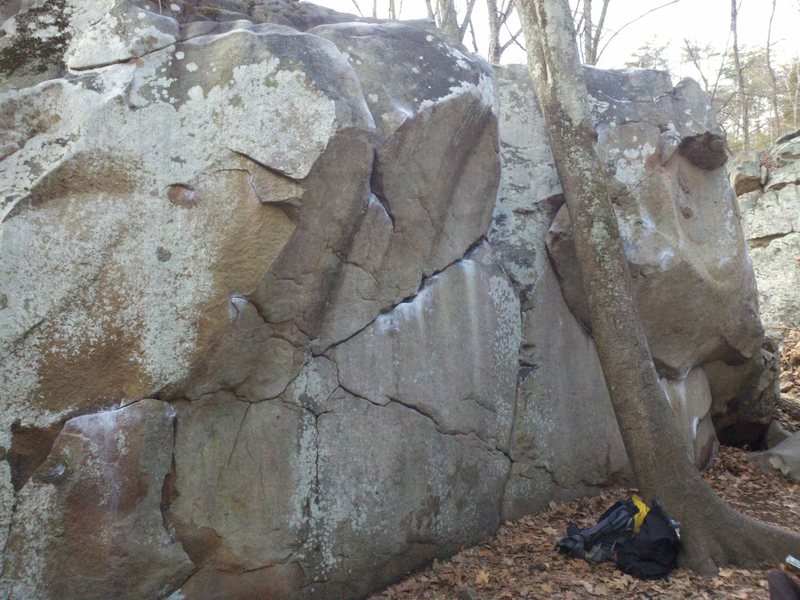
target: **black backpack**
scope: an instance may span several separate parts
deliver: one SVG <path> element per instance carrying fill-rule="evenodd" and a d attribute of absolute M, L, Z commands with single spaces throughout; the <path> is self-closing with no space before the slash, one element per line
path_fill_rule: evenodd
<path fill-rule="evenodd" d="M 680 544 L 678 529 L 674 521 L 668 517 L 658 501 L 654 500 L 651 507 L 644 520 L 637 535 L 628 539 L 617 552 L 616 565 L 625 573 L 641 579 L 656 579 L 664 577 L 677 566 L 677 560 Z"/>
<path fill-rule="evenodd" d="M 575 523 L 569 523 L 566 536 L 555 545 L 560 552 L 574 558 L 582 558 L 591 563 L 615 559 L 617 565 L 623 572 L 641 579 L 655 579 L 664 577 L 676 566 L 680 543 L 677 524 L 668 517 L 658 501 L 654 500 L 641 525 L 638 534 L 634 534 L 634 520 L 639 510 L 632 500 L 623 500 L 616 503 L 603 514 L 596 525 L 580 530 Z"/>
<path fill-rule="evenodd" d="M 560 552 L 572 558 L 586 559 L 590 564 L 612 559 L 619 548 L 630 539 L 634 526 L 634 517 L 639 512 L 632 500 L 623 500 L 617 502 L 607 510 L 601 516 L 596 525 L 580 530 L 575 523 L 569 523 L 566 536 L 555 545 Z"/>

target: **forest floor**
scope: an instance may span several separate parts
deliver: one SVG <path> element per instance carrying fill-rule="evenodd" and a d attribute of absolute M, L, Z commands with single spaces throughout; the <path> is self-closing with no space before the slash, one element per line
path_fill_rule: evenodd
<path fill-rule="evenodd" d="M 677 569 L 666 579 L 658 581 L 642 581 L 621 573 L 611 561 L 592 565 L 582 560 L 569 559 L 555 551 L 554 544 L 564 533 L 569 522 L 576 522 L 580 528 L 593 525 L 599 516 L 618 499 L 629 497 L 631 490 L 616 488 L 594 497 L 551 505 L 541 513 L 503 524 L 495 536 L 444 561 L 435 561 L 433 565 L 372 596 L 371 600 L 540 600 L 558 599 L 569 600 L 600 598 L 627 599 L 732 599 L 769 600 L 766 570 L 723 568 L 715 578 L 704 577 L 683 569 Z M 790 528 L 800 529 L 800 484 L 786 477 L 762 474 L 755 465 L 744 459 L 746 451 L 723 446 L 705 477 L 723 498 L 743 513 Z M 800 392 L 800 356 L 789 365 L 789 352 L 784 350 L 782 386 L 785 396 Z M 800 420 L 778 407 L 776 417 L 788 431 L 800 431 Z M 795 350 L 800 350 L 799 336 Z"/>

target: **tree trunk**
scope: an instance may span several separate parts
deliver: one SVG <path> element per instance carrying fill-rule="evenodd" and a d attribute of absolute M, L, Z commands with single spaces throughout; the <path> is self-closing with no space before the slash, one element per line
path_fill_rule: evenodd
<path fill-rule="evenodd" d="M 773 0 L 772 5 L 772 9 L 768 29 L 768 33 L 766 47 L 766 64 L 770 79 L 770 99 L 772 107 L 774 119 L 774 128 L 770 126 L 771 137 L 774 138 L 780 135 L 781 129 L 780 113 L 778 105 L 778 95 L 776 75 L 771 63 L 771 39 L 772 25 L 775 13 L 776 5 L 777 0 Z"/>
<path fill-rule="evenodd" d="M 681 522 L 683 564 L 703 573 L 712 574 L 720 564 L 730 563 L 753 566 L 765 560 L 776 563 L 789 553 L 800 554 L 800 536 L 756 521 L 734 511 L 717 496 L 696 470 L 659 381 L 632 297 L 629 272 L 616 217 L 608 197 L 605 178 L 594 148 L 596 136 L 567 0 L 516 0 L 526 39 L 529 67 L 542 109 L 555 162 L 571 218 L 577 259 L 590 306 L 592 331 L 619 427 L 640 490 L 647 499 L 658 498 L 672 516 Z"/>
<path fill-rule="evenodd" d="M 749 129 L 749 103 L 745 91 L 744 77 L 739 54 L 737 27 L 737 0 L 731 0 L 731 29 L 733 40 L 733 47 L 734 63 L 737 76 L 738 92 L 740 105 L 741 119 L 741 128 L 743 139 L 743 148 L 746 152 L 750 148 Z"/>
<path fill-rule="evenodd" d="M 439 21 L 438 25 L 449 39 L 460 45 L 462 40 L 454 0 L 437 0 L 437 12 Z"/>
<path fill-rule="evenodd" d="M 432 0 L 425 0 L 427 10 L 428 18 L 435 21 L 435 13 L 433 9 L 432 2 Z"/>
<path fill-rule="evenodd" d="M 498 9 L 497 0 L 486 0 L 488 15 L 489 38 L 488 49 L 488 62 L 491 64 L 498 64 L 501 52 L 500 41 L 500 16 Z"/>
<path fill-rule="evenodd" d="M 583 0 L 583 36 L 584 48 L 583 55 L 585 64 L 594 64 L 595 62 L 593 55 L 593 37 L 592 14 L 592 0 Z"/>

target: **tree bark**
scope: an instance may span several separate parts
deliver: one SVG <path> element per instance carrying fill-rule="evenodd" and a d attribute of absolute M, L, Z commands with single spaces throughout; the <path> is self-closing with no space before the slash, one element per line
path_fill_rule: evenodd
<path fill-rule="evenodd" d="M 780 113 L 778 105 L 778 99 L 777 80 L 776 75 L 771 63 L 771 39 L 772 25 L 775 13 L 777 0 L 773 0 L 772 5 L 772 9 L 769 22 L 766 46 L 766 64 L 770 79 L 770 97 L 774 118 L 774 129 L 770 126 L 771 136 L 774 138 L 780 135 L 781 130 Z"/>
<path fill-rule="evenodd" d="M 593 35 L 592 12 L 592 0 L 583 0 L 583 36 L 584 48 L 583 53 L 584 61 L 588 64 L 595 64 L 593 48 Z"/>
<path fill-rule="evenodd" d="M 476 1 L 477 0 L 467 0 L 467 5 L 464 18 L 462 23 L 459 27 L 458 33 L 459 37 L 459 42 L 462 43 L 468 27 L 472 24 L 472 14 Z M 456 19 L 456 23 L 458 26 L 457 17 Z"/>
<path fill-rule="evenodd" d="M 432 2 L 432 0 L 425 0 L 427 10 L 428 18 L 434 20 L 435 22 L 435 13 L 433 9 Z"/>
<path fill-rule="evenodd" d="M 439 20 L 439 26 L 448 38 L 456 43 L 461 43 L 462 39 L 455 6 L 454 0 L 437 0 L 437 13 Z"/>
<path fill-rule="evenodd" d="M 614 411 L 639 489 L 646 498 L 661 500 L 669 514 L 681 522 L 684 564 L 702 573 L 712 574 L 720 564 L 730 563 L 753 566 L 763 561 L 778 562 L 789 553 L 800 553 L 800 535 L 758 522 L 734 511 L 719 498 L 699 474 L 694 465 L 658 379 L 646 339 L 633 302 L 629 272 L 616 217 L 608 197 L 605 177 L 594 148 L 596 136 L 567 0 L 516 0 L 526 39 L 529 67 L 544 116 L 551 147 L 572 223 L 576 253 L 590 307 L 592 331 Z"/>
<path fill-rule="evenodd" d="M 497 0 L 486 0 L 487 11 L 488 15 L 489 39 L 487 56 L 489 64 L 497 64 L 499 60 L 499 52 L 500 48 L 499 35 L 500 33 Z"/>
<path fill-rule="evenodd" d="M 737 27 L 738 13 L 737 4 L 737 0 L 731 0 L 731 29 L 733 40 L 733 48 L 734 64 L 737 76 L 737 80 L 740 109 L 740 120 L 743 139 L 743 148 L 746 152 L 750 148 L 749 129 L 749 103 L 745 91 L 745 85 L 743 72 L 739 54 Z"/>

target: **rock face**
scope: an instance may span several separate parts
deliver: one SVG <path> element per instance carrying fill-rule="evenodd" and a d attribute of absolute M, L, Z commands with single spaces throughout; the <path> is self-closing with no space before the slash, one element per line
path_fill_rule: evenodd
<path fill-rule="evenodd" d="M 747 458 L 755 462 L 765 473 L 780 474 L 791 478 L 796 481 L 800 481 L 800 433 L 795 433 L 770 449 L 763 452 L 750 454 Z"/>
<path fill-rule="evenodd" d="M 499 123 L 503 165 L 494 218 L 488 235 L 521 300 L 523 341 L 519 351 L 519 368 L 516 391 L 516 412 L 510 448 L 512 463 L 504 504 L 504 515 L 513 518 L 542 509 L 553 499 L 567 499 L 586 493 L 610 482 L 625 472 L 627 460 L 592 340 L 571 313 L 562 296 L 543 242 L 553 217 L 563 201 L 541 115 L 526 68 L 522 66 L 496 67 L 498 96 L 502 108 Z"/>
<path fill-rule="evenodd" d="M 796 291 L 800 285 L 800 265 L 797 261 L 800 251 L 800 135 L 796 132 L 778 140 L 761 162 L 766 164 L 758 184 L 743 189 L 738 198 L 744 228 L 758 282 L 760 307 L 767 333 L 776 339 L 781 340 L 789 329 L 800 327 L 800 299 Z M 754 160 L 750 157 L 739 158 L 732 172 L 733 179 Z"/>
<path fill-rule="evenodd" d="M 749 380 L 725 394 L 721 391 L 731 375 L 723 370 L 746 370 L 759 380 L 772 356 L 763 352 L 764 334 L 760 319 L 753 271 L 744 240 L 734 195 L 723 167 L 726 157 L 722 132 L 696 82 L 685 80 L 673 88 L 667 74 L 647 71 L 620 73 L 587 69 L 587 81 L 598 126 L 598 153 L 608 167 L 610 191 L 628 258 L 635 300 L 657 369 L 663 377 L 680 385 L 692 378 L 709 378 L 713 397 L 712 414 L 718 432 L 729 443 L 756 442 L 769 423 L 775 400 L 773 392 L 777 374 L 771 370 L 759 391 L 757 382 Z M 581 322 L 589 328 L 589 306 L 579 277 L 566 205 L 556 215 L 547 237 L 548 253 L 558 273 L 567 303 Z M 694 397 L 695 407 L 707 406 L 705 392 Z M 715 367 L 692 376 L 693 369 L 707 365 Z M 695 456 L 701 464 L 708 457 L 705 451 Z M 747 397 L 745 402 L 733 401 L 744 393 Z M 708 438 L 699 445 L 707 448 L 712 442 Z M 625 90 L 623 95 L 608 93 L 612 90 Z M 702 413 L 691 418 L 703 420 Z"/>
<path fill-rule="evenodd" d="M 590 70 L 590 87 L 599 89 L 594 106 L 599 119 L 598 152 L 609 168 L 611 190 L 631 270 L 634 296 L 658 371 L 674 379 L 684 377 L 693 366 L 718 359 L 731 363 L 749 359 L 761 347 L 763 332 L 759 318 L 752 271 L 737 216 L 733 191 L 726 185 L 725 156 L 721 130 L 708 111 L 694 81 L 683 81 L 674 90 L 666 74 L 659 78 L 647 73 L 630 77 L 635 102 L 603 101 L 609 97 L 601 89 L 609 75 Z M 563 206 L 548 235 L 548 250 L 564 282 L 565 297 L 577 316 L 588 325 L 588 308 L 575 265 L 568 214 Z"/>
<path fill-rule="evenodd" d="M 238 599 L 356 598 L 496 530 L 500 522 L 626 478 L 627 462 L 592 340 L 581 318 L 581 291 L 569 288 L 572 267 L 544 243 L 563 201 L 539 112 L 524 68 L 492 69 L 480 59 L 449 46 L 429 24 L 376 23 L 287 0 L 164 3 L 60 0 L 0 6 L 6 35 L 0 39 L 0 236 L 0 587 L 5 595 L 26 600 L 131 598 Z M 664 387 L 699 466 L 707 462 L 716 442 L 711 415 L 746 425 L 759 420 L 766 387 L 758 324 L 749 306 L 746 253 L 730 218 L 710 114 L 662 132 L 654 115 L 667 106 L 677 118 L 703 101 L 689 83 L 673 92 L 659 73 L 592 73 L 602 150 L 616 165 L 632 249 L 647 260 L 674 244 L 676 272 L 664 274 L 648 261 L 642 298 L 669 298 L 676 280 L 697 298 L 720 302 L 705 345 L 688 326 L 655 325 L 649 332 L 665 373 Z M 698 196 L 691 217 L 660 208 L 636 186 L 649 169 L 652 189 Z M 690 253 L 724 230 L 731 263 L 707 264 Z M 666 215 L 663 235 L 636 221 L 649 212 Z M 605 104 L 605 97 L 636 100 L 637 112 Z M 692 279 L 701 266 L 721 280 Z M 723 386 L 732 371 L 743 384 Z"/>
<path fill-rule="evenodd" d="M 17 495 L 4 567 L 4 580 L 11 598 L 138 598 L 155 597 L 177 587 L 193 570 L 193 565 L 179 543 L 167 533 L 160 514 L 163 488 L 171 470 L 175 409 L 165 402 L 145 399 L 120 409 L 72 418 L 66 422 L 57 437 L 48 456 Z"/>

